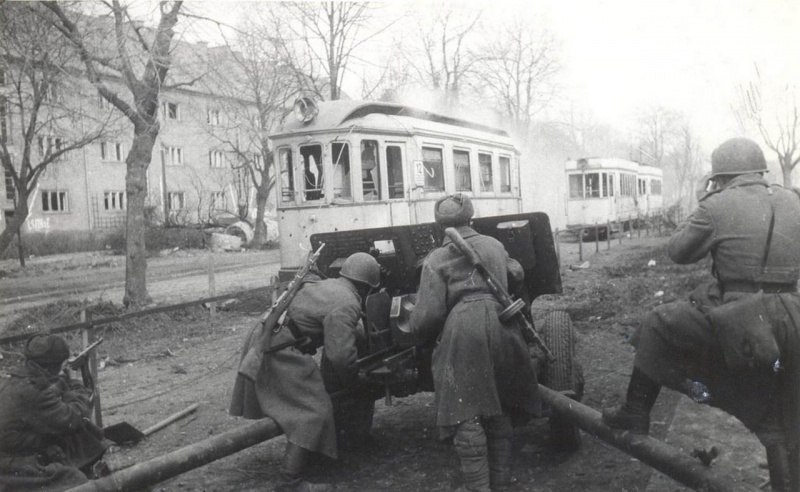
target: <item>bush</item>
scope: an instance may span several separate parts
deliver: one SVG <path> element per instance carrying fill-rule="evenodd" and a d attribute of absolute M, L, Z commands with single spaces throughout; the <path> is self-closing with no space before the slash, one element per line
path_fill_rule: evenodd
<path fill-rule="evenodd" d="M 107 231 L 52 231 L 48 232 L 29 232 L 22 235 L 25 256 L 42 256 L 87 251 L 107 250 L 108 240 L 111 234 Z M 15 240 L 2 255 L 0 259 L 18 259 L 18 248 Z"/>

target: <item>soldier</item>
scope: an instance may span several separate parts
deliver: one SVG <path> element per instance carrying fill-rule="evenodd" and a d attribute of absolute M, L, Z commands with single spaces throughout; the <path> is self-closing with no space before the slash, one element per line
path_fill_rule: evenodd
<path fill-rule="evenodd" d="M 357 355 L 357 343 L 363 332 L 361 322 L 362 302 L 370 292 L 380 285 L 380 267 L 376 259 L 366 253 L 355 253 L 346 259 L 337 278 L 307 282 L 299 291 L 287 309 L 285 319 L 273 334 L 266 350 L 258 377 L 254 383 L 249 385 L 240 376 L 234 389 L 230 413 L 253 419 L 272 417 L 287 436 L 287 445 L 280 470 L 278 490 L 293 491 L 324 491 L 331 487 L 326 484 L 313 484 L 301 479 L 311 452 L 316 452 L 337 459 L 337 437 L 334 416 L 334 408 L 326 388 L 320 368 L 312 357 L 318 348 L 323 347 L 323 367 L 329 367 L 331 372 L 325 379 L 334 379 L 339 387 L 352 387 L 358 382 Z M 292 347 L 291 342 L 303 340 L 308 341 Z"/>
<path fill-rule="evenodd" d="M 514 424 L 523 422 L 539 409 L 536 375 L 520 328 L 514 324 L 503 325 L 498 318 L 503 307 L 493 295 L 481 276 L 449 239 L 445 238 L 442 246 L 431 252 L 424 262 L 416 304 L 409 321 L 410 329 L 422 337 L 439 337 L 431 359 L 435 390 L 436 422 L 442 438 L 453 437 L 455 449 L 460 461 L 465 490 L 484 491 L 505 486 L 511 482 L 511 450 Z M 502 244 L 493 238 L 479 234 L 468 226 L 474 208 L 469 196 L 459 194 L 439 199 L 435 205 L 435 221 L 443 227 L 455 227 L 465 241 L 473 247 L 489 271 L 505 285 L 509 276 L 520 282 L 524 274 L 520 264 L 509 257 Z"/>
<path fill-rule="evenodd" d="M 9 376 L 0 382 L 0 473 L 0 490 L 62 490 L 86 482 L 88 477 L 94 478 L 92 467 L 96 464 L 104 465 L 100 460 L 107 447 L 102 440 L 102 431 L 89 421 L 92 392 L 80 382 L 72 379 L 64 369 L 70 353 L 64 338 L 54 335 L 32 336 L 26 343 L 23 354 L 25 358 L 24 364 L 11 370 Z"/>
<path fill-rule="evenodd" d="M 712 173 L 698 193 L 699 206 L 669 239 L 669 256 L 678 264 L 694 263 L 711 254 L 714 280 L 698 287 L 689 295 L 689 300 L 660 305 L 649 314 L 630 341 L 636 348 L 633 370 L 624 405 L 603 411 L 603 420 L 612 427 L 645 434 L 649 432 L 650 413 L 662 385 L 690 394 L 698 388 L 702 390 L 694 399 L 710 399 L 710 403 L 734 415 L 759 436 L 768 448 L 783 427 L 790 435 L 790 442 L 797 443 L 800 432 L 799 379 L 800 333 L 792 320 L 800 320 L 800 298 L 797 293 L 797 282 L 800 275 L 800 199 L 796 193 L 765 181 L 762 174 L 768 170 L 763 153 L 757 144 L 743 137 L 724 141 L 712 154 Z M 733 311 L 735 307 L 755 299 L 769 325 L 760 333 L 752 331 L 758 321 L 749 318 L 755 310 Z M 753 356 L 772 343 L 780 347 L 780 358 L 771 364 L 755 364 Z M 774 335 L 774 340 L 765 344 L 752 344 L 748 338 Z M 730 339 L 737 336 L 734 328 L 741 329 L 743 343 Z M 743 360 L 752 367 L 738 367 Z"/>

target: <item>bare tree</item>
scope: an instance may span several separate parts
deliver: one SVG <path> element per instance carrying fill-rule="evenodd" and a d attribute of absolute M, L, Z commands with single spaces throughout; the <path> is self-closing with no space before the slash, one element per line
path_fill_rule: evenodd
<path fill-rule="evenodd" d="M 431 22 L 421 22 L 416 38 L 417 49 L 408 50 L 405 54 L 419 82 L 423 85 L 432 89 L 441 95 L 443 103 L 448 107 L 456 105 L 460 100 L 464 86 L 478 58 L 476 51 L 470 42 L 476 34 L 476 29 L 482 16 L 481 11 L 475 12 L 459 9 L 457 5 L 449 3 L 440 3 Z"/>
<path fill-rule="evenodd" d="M 537 32 L 533 31 L 529 24 L 517 19 L 509 26 L 496 34 L 496 38 L 485 47 L 476 65 L 478 83 L 502 112 L 513 120 L 524 135 L 530 127 L 532 117 L 549 103 L 553 96 L 555 88 L 552 80 L 559 69 L 554 40 L 547 31 Z"/>
<path fill-rule="evenodd" d="M 374 30 L 366 35 L 362 30 L 369 25 L 371 10 L 368 2 L 330 2 L 294 2 L 281 4 L 282 9 L 274 11 L 279 17 L 274 17 L 273 27 L 279 28 L 284 27 L 282 34 L 276 30 L 284 63 L 293 69 L 298 86 L 322 99 L 337 100 L 342 96 L 341 87 L 354 53 L 360 46 L 379 33 L 382 29 Z"/>
<path fill-rule="evenodd" d="M 75 18 L 80 18 L 75 12 L 67 12 L 56 2 L 43 2 L 44 6 L 57 16 L 56 26 L 79 52 L 89 82 L 97 89 L 98 93 L 127 117 L 133 125 L 133 142 L 126 158 L 126 190 L 128 202 L 126 221 L 126 282 L 123 303 L 127 306 L 143 305 L 151 301 L 146 285 L 146 266 L 145 229 L 146 173 L 151 161 L 153 148 L 160 129 L 159 118 L 159 96 L 167 87 L 167 77 L 172 61 L 171 49 L 182 1 L 160 2 L 160 18 L 157 26 L 151 31 L 132 19 L 126 7 L 117 0 L 112 0 L 109 6 L 113 20 L 113 54 L 95 39 L 91 39 Z M 117 92 L 111 81 L 121 80 L 133 102 Z"/>
<path fill-rule="evenodd" d="M 6 89 L 0 96 L 0 161 L 13 186 L 7 193 L 14 193 L 14 214 L 0 235 L 0 252 L 7 249 L 30 213 L 30 199 L 45 172 L 65 161 L 69 154 L 103 137 L 108 128 L 109 118 L 94 114 L 81 98 L 81 88 L 75 69 L 78 62 L 75 52 L 63 43 L 61 35 L 33 4 L 5 2 L 0 5 L 0 36 L 2 40 L 0 68 Z M 20 261 L 24 266 L 24 255 L 20 254 Z"/>
<path fill-rule="evenodd" d="M 695 188 L 702 176 L 702 169 L 704 154 L 698 138 L 689 124 L 684 119 L 675 130 L 675 144 L 672 150 L 665 156 L 664 163 L 665 171 L 671 173 L 673 178 L 675 202 L 683 210 L 690 210 L 695 200 Z"/>
<path fill-rule="evenodd" d="M 663 167 L 663 162 L 666 154 L 673 151 L 676 144 L 676 137 L 683 117 L 674 111 L 661 106 L 654 106 L 642 110 L 638 118 L 639 128 L 638 142 L 635 149 L 631 153 L 633 159 L 658 167 Z"/>
<path fill-rule="evenodd" d="M 782 171 L 783 183 L 784 187 L 793 187 L 792 173 L 800 161 L 800 113 L 797 98 L 797 86 L 788 84 L 776 92 L 777 96 L 774 101 L 765 95 L 764 86 L 760 73 L 756 66 L 756 78 L 746 86 L 739 86 L 739 103 L 732 108 L 740 127 L 743 132 L 754 126 L 762 137 L 767 147 L 776 153 Z"/>

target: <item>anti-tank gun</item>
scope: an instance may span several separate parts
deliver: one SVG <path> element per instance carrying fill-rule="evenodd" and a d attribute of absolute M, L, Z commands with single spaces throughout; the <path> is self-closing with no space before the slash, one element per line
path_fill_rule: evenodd
<path fill-rule="evenodd" d="M 317 261 L 317 268 L 328 277 L 336 277 L 344 261 L 350 254 L 361 251 L 372 254 L 380 263 L 382 271 L 382 291 L 368 296 L 364 321 L 364 336 L 360 347 L 358 365 L 363 386 L 357 389 L 336 386 L 323 359 L 322 369 L 329 391 L 337 395 L 335 406 L 345 406 L 338 413 L 337 426 L 341 436 L 349 434 L 357 439 L 370 429 L 374 400 L 383 397 L 389 405 L 392 399 L 434 389 L 431 371 L 431 357 L 435 340 L 417 340 L 407 327 L 407 320 L 413 308 L 423 260 L 428 253 L 442 244 L 446 232 L 434 223 L 318 234 L 311 236 L 311 246 L 316 249 L 322 242 L 327 246 Z M 521 264 L 525 272 L 525 281 L 510 296 L 515 316 L 523 316 L 543 343 L 531 346 L 532 362 L 536 367 L 540 383 L 579 399 L 583 383 L 580 365 L 574 360 L 574 333 L 568 316 L 565 312 L 531 313 L 531 302 L 541 295 L 560 293 L 562 288 L 557 256 L 548 217 L 543 213 L 529 213 L 473 219 L 472 226 L 478 232 L 498 239 L 513 258 Z M 580 444 L 578 427 L 554 415 L 550 417 L 551 433 L 558 448 L 573 450 Z M 553 353 L 549 358 L 543 346 Z M 538 322 L 537 328 L 532 324 L 535 317 Z"/>

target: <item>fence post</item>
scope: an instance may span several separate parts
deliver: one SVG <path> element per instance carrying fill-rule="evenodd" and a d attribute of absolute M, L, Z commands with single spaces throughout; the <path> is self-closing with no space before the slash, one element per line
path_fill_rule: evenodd
<path fill-rule="evenodd" d="M 583 239 L 584 229 L 582 226 L 579 230 L 578 238 L 579 250 L 579 262 L 582 263 L 583 261 Z"/>
<path fill-rule="evenodd" d="M 606 227 L 607 243 L 607 250 L 610 250 L 611 236 L 610 219 L 607 219 Z"/>
<path fill-rule="evenodd" d="M 214 254 L 213 249 L 209 251 L 208 260 L 208 271 L 209 293 L 209 297 L 215 297 L 215 269 Z M 209 306 L 210 310 L 210 314 L 213 318 L 216 314 L 216 302 L 211 302 Z"/>
<path fill-rule="evenodd" d="M 663 215 L 663 211 L 660 211 L 659 213 L 658 226 L 658 232 L 659 238 L 662 234 L 662 229 Z"/>
<path fill-rule="evenodd" d="M 560 247 L 559 234 L 559 230 L 557 227 L 554 232 L 554 240 L 556 248 L 557 262 L 560 271 L 562 265 L 561 264 L 561 256 Z"/>
<path fill-rule="evenodd" d="M 651 225 L 650 223 L 650 219 L 649 212 L 645 214 L 646 233 L 646 237 L 649 237 Z"/>
<path fill-rule="evenodd" d="M 93 392 L 94 408 L 94 423 L 99 427 L 103 427 L 101 403 L 99 386 L 96 350 L 90 352 L 87 360 L 88 368 L 94 384 Z M 80 318 L 81 323 L 88 323 L 89 326 L 81 329 L 81 333 L 82 345 L 84 349 L 95 341 L 94 331 L 94 327 L 92 326 L 91 313 L 87 313 L 85 308 L 81 310 Z"/>
<path fill-rule="evenodd" d="M 596 221 L 594 229 L 595 239 L 596 253 L 600 252 L 599 251 L 599 227 L 597 222 Z"/>
<path fill-rule="evenodd" d="M 641 217 L 640 212 L 637 211 L 637 238 L 641 238 Z"/>

